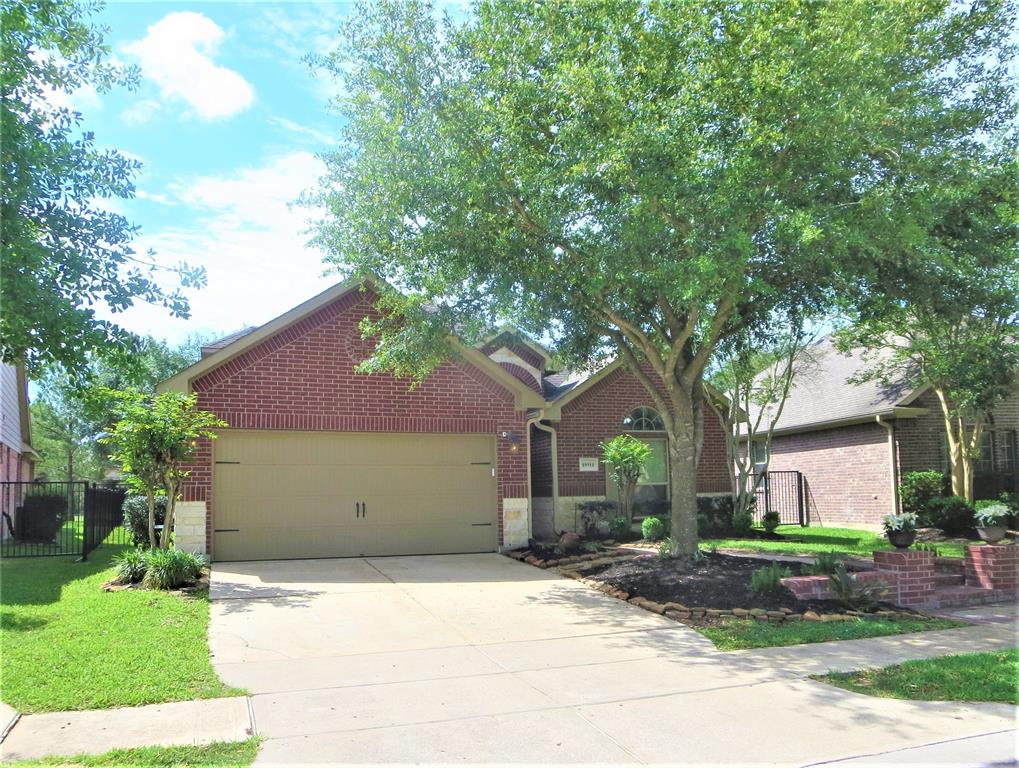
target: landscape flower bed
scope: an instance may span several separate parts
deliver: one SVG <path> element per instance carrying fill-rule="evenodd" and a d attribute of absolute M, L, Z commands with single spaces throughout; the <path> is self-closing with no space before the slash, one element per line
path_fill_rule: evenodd
<path fill-rule="evenodd" d="M 861 612 L 846 610 L 834 600 L 799 600 L 787 589 L 761 594 L 752 593 L 749 586 L 752 573 L 771 561 L 707 552 L 694 564 L 682 564 L 672 560 L 620 550 L 604 552 L 562 557 L 542 558 L 527 550 L 509 553 L 511 557 L 542 568 L 557 568 L 563 576 L 575 579 L 606 594 L 667 618 L 697 626 L 706 626 L 731 619 L 742 619 L 779 624 L 801 621 L 829 622 L 855 620 L 861 616 Z M 878 610 L 866 615 L 883 619 L 914 619 L 923 614 L 882 604 Z M 803 566 L 799 563 L 787 563 L 792 573 L 799 573 Z"/>

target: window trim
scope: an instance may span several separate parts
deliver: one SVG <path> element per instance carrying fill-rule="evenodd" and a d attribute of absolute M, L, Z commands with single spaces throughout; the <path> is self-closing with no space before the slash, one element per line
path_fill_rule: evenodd
<path fill-rule="evenodd" d="M 636 432 L 640 433 L 657 432 L 664 432 L 664 421 L 660 413 L 655 409 L 649 406 L 639 406 L 629 411 L 624 417 L 622 421 L 622 425 L 627 432 Z M 652 426 L 648 427 L 647 426 L 641 427 L 637 426 L 638 422 L 650 422 Z M 639 413 L 639 416 L 634 416 Z"/>

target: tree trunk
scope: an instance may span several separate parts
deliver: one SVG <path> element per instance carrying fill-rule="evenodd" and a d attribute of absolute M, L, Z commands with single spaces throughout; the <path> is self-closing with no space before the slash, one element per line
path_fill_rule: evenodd
<path fill-rule="evenodd" d="M 671 499 L 670 503 L 672 544 L 671 555 L 682 559 L 692 558 L 696 552 L 698 543 L 696 486 L 697 480 L 698 431 L 696 411 L 690 395 L 674 389 L 673 396 L 673 429 L 668 431 L 669 472 Z"/>
<path fill-rule="evenodd" d="M 148 505 L 148 525 L 149 545 L 150 549 L 155 549 L 157 545 L 155 526 L 155 493 L 150 487 L 146 493 Z"/>
<path fill-rule="evenodd" d="M 176 496 L 178 491 L 178 486 L 176 482 L 167 477 L 164 480 L 164 487 L 167 499 L 166 506 L 166 513 L 164 521 L 163 532 L 160 543 L 162 549 L 167 550 L 170 548 L 174 520 Z"/>

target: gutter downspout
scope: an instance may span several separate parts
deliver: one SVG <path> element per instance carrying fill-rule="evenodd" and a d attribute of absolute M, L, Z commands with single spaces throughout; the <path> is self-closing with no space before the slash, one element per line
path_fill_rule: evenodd
<path fill-rule="evenodd" d="M 898 470 L 897 463 L 894 425 L 883 420 L 882 414 L 877 414 L 875 418 L 877 424 L 883 427 L 887 430 L 888 437 L 890 478 L 892 495 L 892 514 L 898 514 L 900 506 L 899 493 Z"/>
<path fill-rule="evenodd" d="M 552 522 L 553 532 L 555 528 L 555 515 L 558 505 L 559 492 L 558 483 L 558 467 L 557 434 L 556 430 L 550 426 L 541 424 L 541 420 L 544 416 L 545 410 L 541 408 L 533 418 L 527 421 L 528 453 L 528 489 L 529 511 L 529 522 L 530 532 L 533 538 L 533 498 L 531 484 L 531 461 L 530 427 L 532 423 L 537 429 L 549 433 L 551 437 L 551 447 L 552 491 Z"/>

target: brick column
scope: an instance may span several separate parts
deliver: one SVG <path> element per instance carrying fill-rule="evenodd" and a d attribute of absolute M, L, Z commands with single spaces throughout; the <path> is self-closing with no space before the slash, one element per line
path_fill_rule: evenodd
<path fill-rule="evenodd" d="M 967 586 L 979 587 L 1001 591 L 1014 596 L 1019 590 L 1019 546 L 1011 545 L 983 545 L 964 547 L 965 579 Z"/>
<path fill-rule="evenodd" d="M 931 605 L 936 601 L 935 589 L 936 585 L 933 553 L 915 550 L 874 551 L 874 563 L 878 570 L 894 573 L 896 588 L 892 594 L 897 605 L 908 607 L 917 607 Z"/>

